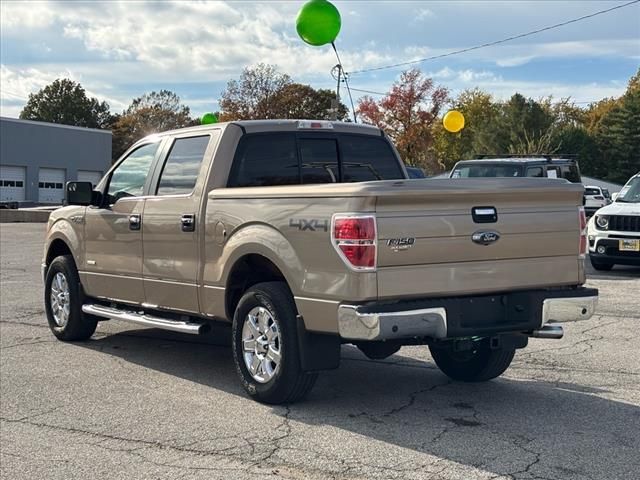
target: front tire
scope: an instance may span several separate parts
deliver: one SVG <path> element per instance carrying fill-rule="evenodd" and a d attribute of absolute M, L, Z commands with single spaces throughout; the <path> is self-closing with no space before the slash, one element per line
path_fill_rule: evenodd
<path fill-rule="evenodd" d="M 594 260 L 591 256 L 590 258 L 590 262 L 592 266 L 595 270 L 602 271 L 611 271 L 614 265 L 613 263 L 603 262 L 596 260 Z"/>
<path fill-rule="evenodd" d="M 54 258 L 46 273 L 44 295 L 45 310 L 49 326 L 52 332 L 61 341 L 79 341 L 86 340 L 92 336 L 97 326 L 97 318 L 82 313 L 82 306 L 84 297 L 82 292 L 79 278 L 73 258 L 70 254 Z"/>
<path fill-rule="evenodd" d="M 234 316 L 232 330 L 234 363 L 242 384 L 246 392 L 254 399 L 264 403 L 272 404 L 291 403 L 302 399 L 309 393 L 316 381 L 318 374 L 305 372 L 301 368 L 296 319 L 297 311 L 290 291 L 284 282 L 265 282 L 253 286 L 241 297 Z"/>
<path fill-rule="evenodd" d="M 487 381 L 497 377 L 504 373 L 510 365 L 514 357 L 515 353 L 515 349 L 491 349 L 481 341 L 476 347 L 470 350 L 458 352 L 449 347 L 440 347 L 430 346 L 430 352 L 436 364 L 443 373 L 453 380 L 467 382 L 478 382 Z"/>

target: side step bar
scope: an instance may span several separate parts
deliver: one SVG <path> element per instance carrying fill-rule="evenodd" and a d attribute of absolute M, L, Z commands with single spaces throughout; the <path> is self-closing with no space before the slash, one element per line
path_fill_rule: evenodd
<path fill-rule="evenodd" d="M 563 327 L 559 325 L 544 325 L 541 329 L 532 331 L 529 336 L 534 338 L 555 339 L 561 339 L 564 333 L 563 331 Z"/>
<path fill-rule="evenodd" d="M 208 329 L 208 325 L 204 323 L 197 323 L 185 321 L 171 320 L 133 311 L 126 311 L 100 305 L 92 304 L 86 304 L 82 306 L 82 311 L 85 313 L 102 317 L 125 321 L 145 326 L 152 327 L 189 334 L 198 334 L 202 333 Z"/>

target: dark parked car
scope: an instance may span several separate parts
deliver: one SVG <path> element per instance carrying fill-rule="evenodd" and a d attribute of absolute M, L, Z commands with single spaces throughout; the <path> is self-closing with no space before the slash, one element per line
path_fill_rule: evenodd
<path fill-rule="evenodd" d="M 488 158 L 484 157 L 476 159 L 461 161 L 456 164 L 450 174 L 450 178 L 487 177 L 534 177 L 563 178 L 573 183 L 582 183 L 581 175 L 577 161 L 571 158 L 555 158 L 549 155 L 541 156 L 534 155 L 518 156 L 505 155 Z"/>
<path fill-rule="evenodd" d="M 426 178 L 426 176 L 424 172 L 421 168 L 416 167 L 412 167 L 406 166 L 407 173 L 410 179 L 415 179 Z"/>

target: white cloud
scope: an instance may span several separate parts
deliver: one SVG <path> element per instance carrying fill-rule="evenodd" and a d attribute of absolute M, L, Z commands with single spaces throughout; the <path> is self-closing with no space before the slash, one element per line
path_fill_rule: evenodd
<path fill-rule="evenodd" d="M 58 78 L 67 78 L 77 82 L 81 82 L 88 96 L 97 98 L 101 101 L 107 101 L 112 108 L 118 110 L 123 109 L 129 102 L 100 93 L 111 87 L 103 82 L 83 82 L 81 75 L 76 75 L 72 69 L 63 69 L 57 70 L 53 64 L 42 70 L 32 67 L 23 69 L 17 68 L 11 68 L 3 64 L 0 68 L 0 83 L 2 87 L 0 91 L 0 100 L 2 101 L 3 113 L 5 116 L 5 108 L 18 106 L 22 108 L 28 99 L 30 93 L 35 93 Z"/>
<path fill-rule="evenodd" d="M 196 108 L 214 105 L 224 82 L 239 75 L 243 67 L 261 62 L 276 64 L 297 81 L 324 88 L 336 88 L 329 72 L 337 62 L 331 47 L 315 48 L 302 43 L 295 32 L 294 19 L 302 2 L 189 2 L 176 0 L 169 2 L 115 1 L 93 2 L 0 2 L 2 34 L 2 112 L 61 75 L 80 81 L 91 95 L 108 101 L 114 111 L 124 108 L 132 98 L 161 85 L 177 90 L 184 86 L 183 101 Z M 536 2 L 520 2 L 504 4 L 481 2 L 416 3 L 412 2 L 337 2 L 343 13 L 343 28 L 338 44 L 345 69 L 351 71 L 437 55 L 495 38 L 518 29 L 525 30 L 584 12 L 574 12 L 576 2 L 558 2 L 553 11 L 541 10 Z M 534 43 L 509 43 L 459 55 L 435 64 L 428 62 L 416 65 L 439 82 L 455 90 L 476 85 L 509 97 L 518 87 L 534 95 L 545 89 L 598 98 L 623 91 L 625 85 L 598 83 L 513 82 L 502 78 L 518 66 L 540 59 L 606 58 L 640 60 L 640 38 L 615 29 L 626 17 L 610 19 L 606 32 L 604 15 L 592 31 L 582 27 L 578 36 L 546 35 L 526 39 Z M 360 88 L 386 91 L 400 69 L 351 76 L 351 84 Z M 200 94 L 191 94 L 188 85 L 198 82 Z M 210 90 L 202 94 L 202 84 L 211 84 Z M 19 57 L 23 48 L 28 61 Z M 588 39 L 563 41 L 575 37 Z"/>
<path fill-rule="evenodd" d="M 429 18 L 435 17 L 435 13 L 431 10 L 427 8 L 419 8 L 415 13 L 414 22 L 422 22 Z"/>

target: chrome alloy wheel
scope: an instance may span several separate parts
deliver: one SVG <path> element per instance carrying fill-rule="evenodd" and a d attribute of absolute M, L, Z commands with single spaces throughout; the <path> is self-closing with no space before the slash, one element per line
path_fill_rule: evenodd
<path fill-rule="evenodd" d="M 57 272 L 54 277 L 51 284 L 50 299 L 50 303 L 51 311 L 57 327 L 65 327 L 69 319 L 70 311 L 70 292 L 68 283 L 66 277 L 62 272 Z"/>
<path fill-rule="evenodd" d="M 260 383 L 266 383 L 271 380 L 278 371 L 281 363 L 281 353 L 280 332 L 277 322 L 266 308 L 259 306 L 253 308 L 246 316 L 242 331 L 243 354 L 245 365 L 254 380 Z"/>

